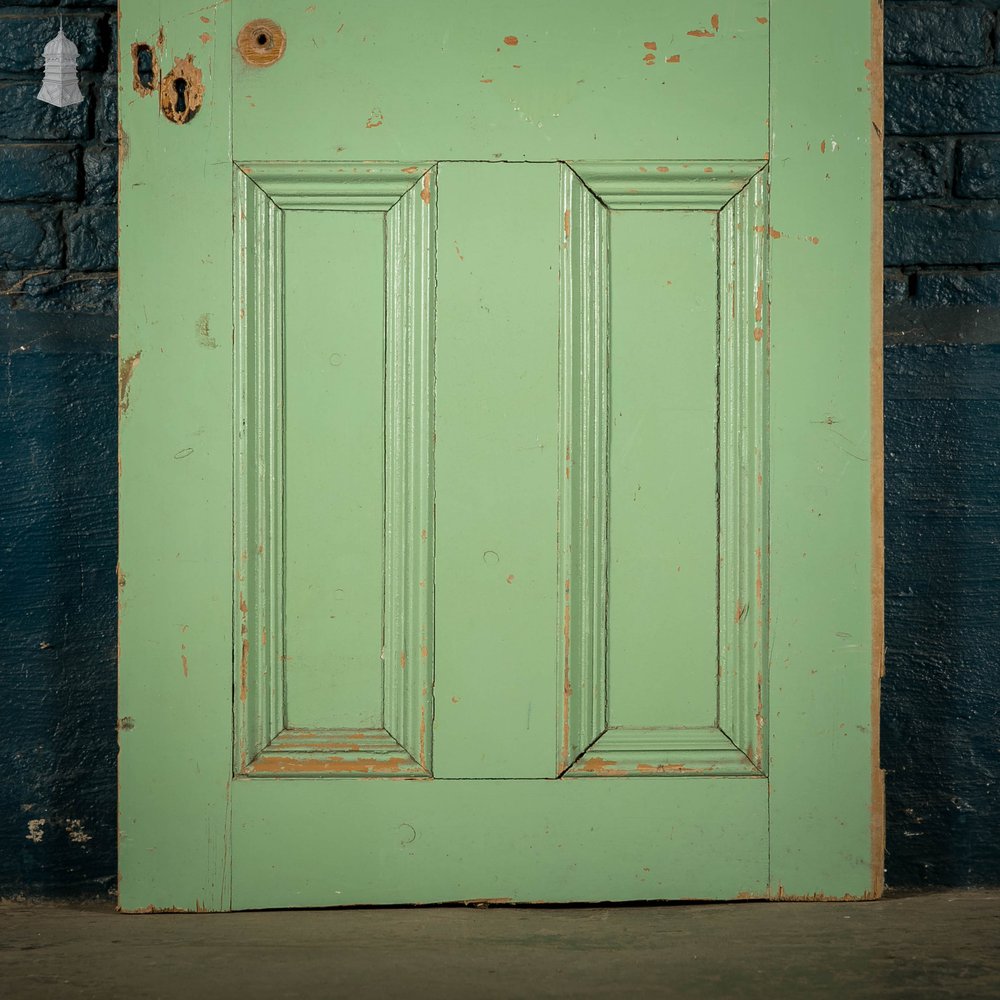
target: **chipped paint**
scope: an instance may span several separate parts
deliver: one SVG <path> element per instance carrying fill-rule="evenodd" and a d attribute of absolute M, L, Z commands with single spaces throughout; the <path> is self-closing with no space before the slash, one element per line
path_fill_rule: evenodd
<path fill-rule="evenodd" d="M 215 349 L 218 345 L 214 338 L 210 335 L 209 328 L 209 318 L 208 314 L 201 314 L 197 320 L 195 326 L 198 342 L 200 345 L 210 349 Z"/>
<path fill-rule="evenodd" d="M 247 769 L 248 773 L 310 773 L 399 774 L 407 765 L 412 766 L 414 762 L 408 757 L 395 756 L 381 757 L 346 757 L 335 755 L 327 757 L 309 754 L 298 756 L 289 755 L 285 756 L 267 754 L 250 763 Z"/>
<path fill-rule="evenodd" d="M 583 762 L 575 766 L 573 770 L 576 773 L 605 776 L 627 776 L 628 772 L 618 767 L 616 761 L 597 756 L 586 757 Z"/>
<path fill-rule="evenodd" d="M 699 38 L 712 38 L 716 37 L 719 29 L 719 16 L 717 13 L 712 15 L 710 21 L 711 29 L 705 28 L 701 28 L 688 31 L 687 34 L 692 37 Z"/>
<path fill-rule="evenodd" d="M 202 105 L 205 94 L 202 72 L 195 64 L 193 55 L 189 53 L 183 58 L 175 57 L 173 69 L 162 81 L 160 87 L 160 111 L 166 119 L 176 124 L 186 124 L 196 116 Z"/>
<path fill-rule="evenodd" d="M 636 772 L 640 774 L 667 774 L 688 773 L 694 770 L 681 763 L 668 763 L 654 764 L 640 763 L 636 765 Z M 710 768 L 702 768 L 698 770 L 710 770 Z"/>
<path fill-rule="evenodd" d="M 133 376 L 141 358 L 141 350 L 123 359 L 119 366 L 119 416 L 124 417 L 130 407 L 130 387 Z"/>

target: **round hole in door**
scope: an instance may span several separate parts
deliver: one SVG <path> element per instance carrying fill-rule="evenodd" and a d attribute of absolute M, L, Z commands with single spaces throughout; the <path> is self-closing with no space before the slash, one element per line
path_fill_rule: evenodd
<path fill-rule="evenodd" d="M 255 19 L 245 24 L 238 34 L 237 47 L 244 61 L 250 66 L 259 67 L 270 66 L 283 56 L 286 44 L 285 33 L 277 23 L 269 19 Z"/>

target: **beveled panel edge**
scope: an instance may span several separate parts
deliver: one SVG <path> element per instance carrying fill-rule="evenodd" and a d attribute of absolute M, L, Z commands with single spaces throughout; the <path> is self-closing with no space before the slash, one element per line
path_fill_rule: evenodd
<path fill-rule="evenodd" d="M 392 777 L 429 778 L 429 772 L 419 763 L 382 728 L 365 730 L 325 729 L 286 729 L 279 733 L 271 743 L 249 763 L 244 773 L 246 777 Z"/>
<path fill-rule="evenodd" d="M 763 777 L 761 770 L 718 729 L 664 729 L 658 730 L 608 730 L 563 774 L 562 778 L 695 776 L 702 775 L 744 777 Z"/>
<path fill-rule="evenodd" d="M 238 170 L 250 177 L 280 208 L 302 210 L 388 211 L 434 164 L 430 162 L 407 163 L 397 162 L 248 161 L 235 164 Z"/>
<path fill-rule="evenodd" d="M 385 449 L 383 643 L 383 725 L 427 772 L 431 771 L 433 720 L 434 626 L 434 452 L 434 341 L 437 189 L 436 170 L 432 166 L 386 214 Z"/>
<path fill-rule="evenodd" d="M 607 207 L 616 210 L 696 210 L 719 211 L 748 184 L 750 179 L 766 167 L 766 160 L 739 160 L 691 161 L 663 160 L 657 161 L 567 161 L 568 165 Z"/>
<path fill-rule="evenodd" d="M 606 668 L 609 364 L 609 221 L 606 207 L 568 166 L 561 166 L 561 242 L 560 257 L 561 293 L 559 345 L 559 423 L 560 431 L 557 504 L 558 584 L 561 593 L 558 656 L 562 714 L 555 773 L 560 775 L 596 739 L 606 726 Z"/>
<path fill-rule="evenodd" d="M 768 452 L 768 372 L 769 364 L 767 266 L 768 232 L 768 174 L 760 172 L 719 214 L 719 555 L 719 726 L 759 769 L 766 759 L 766 675 L 769 613 Z"/>
<path fill-rule="evenodd" d="M 234 345 L 234 623 L 234 772 L 242 773 L 284 725 L 284 678 L 282 456 L 283 432 L 276 415 L 282 412 L 283 372 L 283 304 L 284 232 L 282 211 L 245 173 L 234 169 L 235 274 Z"/>

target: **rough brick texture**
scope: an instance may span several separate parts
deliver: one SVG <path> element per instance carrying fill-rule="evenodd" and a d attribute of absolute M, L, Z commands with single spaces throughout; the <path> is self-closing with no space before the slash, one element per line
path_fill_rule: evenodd
<path fill-rule="evenodd" d="M 0 405 L 0 523 L 6 541 L 0 561 L 0 621 L 4 621 L 4 651 L 0 658 L 0 702 L 5 720 L 0 737 L 0 895 L 104 895 L 114 887 L 116 763 L 115 713 L 116 495 L 115 383 L 117 142 L 114 98 L 115 0 L 0 0 L 0 334 L 4 339 L 4 391 Z M 79 46 L 82 104 L 60 109 L 38 101 L 44 44 L 56 33 L 61 13 L 66 34 Z M 38 841 L 26 837 L 28 820 L 40 822 L 45 835 Z"/>
<path fill-rule="evenodd" d="M 975 67 L 987 65 L 993 61 L 991 38 L 994 22 L 994 12 L 977 6 L 936 3 L 890 3 L 885 8 L 885 59 L 888 64 L 907 64 L 936 67 Z"/>
<path fill-rule="evenodd" d="M 115 77 L 116 19 L 112 0 L 17 0 L 0 5 L 0 268 L 0 315 L 42 314 L 51 325 L 62 312 L 66 329 L 72 330 L 72 316 L 80 311 L 105 315 L 111 325 L 115 311 L 117 156 Z M 78 65 L 84 102 L 59 109 L 36 100 L 42 73 L 44 44 L 57 32 L 61 15 L 64 30 L 80 49 Z"/>
<path fill-rule="evenodd" d="M 950 140 L 902 140 L 896 139 L 887 141 L 885 148 L 885 194 L 887 198 L 905 199 L 927 197 L 941 197 L 947 194 L 951 186 L 954 160 L 954 142 Z"/>
<path fill-rule="evenodd" d="M 1000 588 L 996 555 L 1000 548 L 998 377 L 1000 373 L 1000 62 L 997 3 L 886 0 L 886 44 L 885 293 L 888 348 L 886 352 L 886 676 L 883 685 L 881 762 L 887 773 L 887 883 L 894 886 L 1000 884 L 1000 857 L 995 850 L 996 806 L 989 792 L 1000 779 L 1000 766 L 982 750 L 995 744 L 1000 686 L 994 608 Z"/>
<path fill-rule="evenodd" d="M 929 2 L 922 0 L 887 0 L 885 5 L 886 75 L 885 235 L 886 253 L 885 303 L 892 315 L 892 308 L 969 306 L 994 303 L 991 291 L 1000 279 L 1000 58 L 997 3 Z"/>
<path fill-rule="evenodd" d="M 1000 199 L 1000 137 L 989 138 L 965 139 L 958 143 L 957 177 L 954 192 L 960 198 L 992 199 Z"/>

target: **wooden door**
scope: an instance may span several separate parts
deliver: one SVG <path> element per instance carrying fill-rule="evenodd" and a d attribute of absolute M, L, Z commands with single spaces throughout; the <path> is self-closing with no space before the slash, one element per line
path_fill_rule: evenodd
<path fill-rule="evenodd" d="M 483 899 L 550 902 L 682 898 L 865 897 L 881 891 L 881 783 L 876 750 L 880 627 L 879 43 L 868 2 L 732 0 L 607 4 L 341 3 L 135 3 L 122 9 L 121 612 L 121 908 L 220 909 Z"/>

